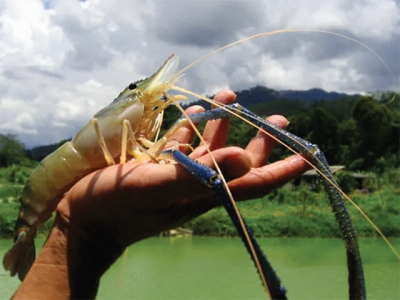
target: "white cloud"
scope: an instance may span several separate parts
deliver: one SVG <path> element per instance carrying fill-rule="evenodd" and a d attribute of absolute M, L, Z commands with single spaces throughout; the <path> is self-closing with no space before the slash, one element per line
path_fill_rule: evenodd
<path fill-rule="evenodd" d="M 32 107 L 26 106 L 26 102 L 16 99 L 4 98 L 0 100 L 0 104 L 2 119 L 1 118 L 0 130 L 6 132 L 15 132 L 21 134 L 37 135 L 37 131 L 35 127 L 34 121 L 32 117 L 32 113 L 35 113 L 35 109 L 30 108 Z"/>
<path fill-rule="evenodd" d="M 315 87 L 342 92 L 357 92 L 393 89 L 399 90 L 399 3 L 393 0 L 338 0 L 327 2 L 314 0 L 261 2 L 257 1 L 152 1 L 58 0 L 42 2 L 38 0 L 3 0 L 0 10 L 0 133 L 16 133 L 23 142 L 30 146 L 57 142 L 64 138 L 73 136 L 97 111 L 112 101 L 124 87 L 131 82 L 152 75 L 171 53 L 180 53 L 182 67 L 213 50 L 239 38 L 266 31 L 291 27 L 327 30 L 346 35 L 368 45 L 382 57 L 391 68 L 397 81 L 393 82 L 384 66 L 371 52 L 349 40 L 321 33 L 289 33 L 252 40 L 219 53 L 194 66 L 179 82 L 181 86 L 199 93 L 210 95 L 223 88 L 242 89 L 261 84 L 277 89 L 306 89 Z"/>

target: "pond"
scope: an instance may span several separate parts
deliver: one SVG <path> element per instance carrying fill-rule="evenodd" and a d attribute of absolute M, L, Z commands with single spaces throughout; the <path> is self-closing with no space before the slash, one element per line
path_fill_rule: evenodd
<path fill-rule="evenodd" d="M 102 278 L 98 299 L 267 299 L 256 270 L 239 238 L 189 237 L 173 237 L 151 238 L 129 247 L 126 257 L 122 257 Z M 258 241 L 276 270 L 288 292 L 289 299 L 347 299 L 348 295 L 346 262 L 344 244 L 341 239 L 263 238 Z M 400 265 L 398 259 L 381 239 L 361 239 L 360 245 L 367 284 L 367 295 L 369 299 L 400 299 Z M 13 294 L 19 283 L 16 278 L 11 278 L 1 268 L 0 277 L 0 299 L 7 299 Z M 1 258 L 11 244 L 11 240 L 1 240 L 0 252 Z M 398 251 L 400 247 L 400 239 L 391 239 Z M 44 243 L 41 239 L 38 244 Z"/>

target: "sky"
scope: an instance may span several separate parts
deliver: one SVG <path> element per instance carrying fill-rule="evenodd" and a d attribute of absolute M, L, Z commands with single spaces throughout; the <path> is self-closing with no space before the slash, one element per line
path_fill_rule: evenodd
<path fill-rule="evenodd" d="M 327 30 L 346 36 L 366 45 L 383 59 L 393 74 L 393 78 L 382 62 L 370 51 L 351 40 L 332 35 L 313 32 L 294 32 L 262 37 L 230 48 L 210 57 L 189 69 L 179 81 L 178 85 L 204 95 L 211 95 L 223 89 L 243 90 L 260 84 L 278 90 L 319 88 L 329 91 L 354 93 L 390 90 L 399 91 L 400 55 L 400 3 L 393 0 L 344 0 L 234 1 L 224 0 L 181 1 L 89 0 L 85 1 L 71 0 L 0 0 L 0 134 L 14 133 L 29 148 L 40 145 L 50 144 L 75 135 L 84 124 L 99 110 L 111 102 L 129 83 L 149 76 L 157 70 L 170 54 L 177 53 L 181 58 L 180 67 L 184 67 L 196 59 L 227 44 L 251 35 L 286 28 Z"/>

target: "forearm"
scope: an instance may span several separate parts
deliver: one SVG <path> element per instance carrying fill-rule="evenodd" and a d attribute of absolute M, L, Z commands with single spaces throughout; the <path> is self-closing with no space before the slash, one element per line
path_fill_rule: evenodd
<path fill-rule="evenodd" d="M 111 242 L 93 238 L 79 228 L 71 224 L 66 220 L 60 217 L 57 217 L 56 225 L 52 230 L 43 248 L 34 263 L 31 269 L 15 294 L 14 299 L 83 299 L 93 298 L 96 296 L 101 276 L 109 267 L 123 252 L 123 248 L 119 247 L 111 247 Z"/>

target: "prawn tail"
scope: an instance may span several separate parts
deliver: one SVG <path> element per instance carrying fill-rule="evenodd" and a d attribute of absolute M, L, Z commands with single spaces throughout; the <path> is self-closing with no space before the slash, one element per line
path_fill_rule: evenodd
<path fill-rule="evenodd" d="M 16 235 L 15 243 L 9 251 L 5 255 L 3 259 L 3 263 L 4 269 L 10 271 L 11 276 L 15 276 L 18 272 L 18 278 L 22 281 L 25 277 L 32 265 L 35 259 L 36 254 L 34 242 L 35 232 L 36 234 L 36 228 L 32 227 L 28 229 L 27 227 L 19 229 L 17 237 Z"/>

